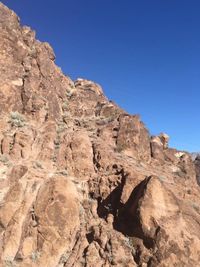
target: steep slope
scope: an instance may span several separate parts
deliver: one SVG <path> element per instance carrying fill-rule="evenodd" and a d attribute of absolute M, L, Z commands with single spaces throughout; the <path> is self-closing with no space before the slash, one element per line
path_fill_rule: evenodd
<path fill-rule="evenodd" d="M 196 172 L 196 176 L 197 182 L 200 186 L 200 154 L 199 154 L 195 157 L 194 162 Z"/>
<path fill-rule="evenodd" d="M 191 153 L 193 161 L 194 160 L 195 160 L 198 155 L 199 157 L 200 153 L 198 152 L 193 152 L 195 153 Z"/>
<path fill-rule="evenodd" d="M 152 137 L 138 116 L 128 114 L 106 98 L 100 86 L 91 81 L 80 79 L 74 82 L 63 74 L 54 63 L 55 56 L 49 44 L 36 41 L 34 32 L 29 28 L 20 26 L 18 17 L 0 2 L 0 180 L 0 266 L 82 267 L 137 266 L 159 267 L 170 266 L 200 266 L 200 197 L 195 166 L 189 153 L 183 152 L 168 148 L 168 136 L 164 134 Z"/>

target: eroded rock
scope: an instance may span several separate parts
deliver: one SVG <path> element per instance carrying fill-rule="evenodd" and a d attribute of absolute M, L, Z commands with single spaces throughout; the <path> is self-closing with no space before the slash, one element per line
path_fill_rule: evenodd
<path fill-rule="evenodd" d="M 0 174 L 0 266 L 41 267 L 106 267 L 115 266 L 144 267 L 199 266 L 200 249 L 200 208 L 199 175 L 199 157 L 193 162 L 190 154 L 184 151 L 179 151 L 168 146 L 169 137 L 165 133 L 152 137 L 138 115 L 130 115 L 106 98 L 101 87 L 92 81 L 81 79 L 73 81 L 62 72 L 54 63 L 55 57 L 53 50 L 48 43 L 41 43 L 35 39 L 35 32 L 26 26 L 22 27 L 16 14 L 0 3 Z"/>

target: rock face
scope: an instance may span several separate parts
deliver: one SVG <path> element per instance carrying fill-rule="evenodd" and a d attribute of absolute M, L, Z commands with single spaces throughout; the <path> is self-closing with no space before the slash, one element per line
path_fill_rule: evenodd
<path fill-rule="evenodd" d="M 197 180 L 200 174 L 199 157 L 194 164 L 189 153 L 175 150 L 168 147 L 169 138 L 165 133 L 152 137 L 137 115 L 130 115 L 106 98 L 100 86 L 91 81 L 80 79 L 74 82 L 63 74 L 54 63 L 55 55 L 49 44 L 36 41 L 34 32 L 29 28 L 20 26 L 18 16 L 0 3 L 0 182 L 0 266 L 40 267 L 102 267 L 117 266 L 144 267 L 199 266 L 200 254 L 200 192 Z"/>
<path fill-rule="evenodd" d="M 200 186 L 200 155 L 198 154 L 195 159 L 194 161 L 196 172 L 197 181 Z"/>

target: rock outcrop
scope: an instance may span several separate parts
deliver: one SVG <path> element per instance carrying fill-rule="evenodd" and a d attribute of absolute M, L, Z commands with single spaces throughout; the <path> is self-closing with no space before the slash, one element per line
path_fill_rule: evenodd
<path fill-rule="evenodd" d="M 55 56 L 50 44 L 38 42 L 35 38 L 35 33 L 28 27 L 22 27 L 16 14 L 0 3 L 0 181 L 0 266 L 41 267 L 103 267 L 116 266 L 145 267 L 200 266 L 200 191 L 197 181 L 200 175 L 199 158 L 194 163 L 189 153 L 168 148 L 169 137 L 163 133 L 158 136 L 151 136 L 138 115 L 130 115 L 106 98 L 101 87 L 94 82 L 82 79 L 74 81 L 64 75 L 54 62 Z"/>
<path fill-rule="evenodd" d="M 200 186 L 200 155 L 198 154 L 195 158 L 194 162 L 196 173 L 197 182 Z"/>

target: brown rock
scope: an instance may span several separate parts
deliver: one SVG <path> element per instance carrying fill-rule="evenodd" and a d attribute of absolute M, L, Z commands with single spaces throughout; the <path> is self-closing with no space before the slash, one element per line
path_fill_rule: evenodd
<path fill-rule="evenodd" d="M 0 174 L 0 266 L 41 267 L 107 267 L 114 266 L 145 267 L 199 266 L 200 250 L 200 193 L 198 184 L 200 173 L 199 157 L 193 162 L 189 153 L 167 147 L 169 138 L 166 134 L 151 137 L 138 115 L 130 115 L 104 96 L 102 88 L 97 84 L 89 80 L 79 79 L 74 82 L 62 73 L 54 63 L 55 57 L 53 50 L 48 43 L 41 43 L 35 39 L 35 33 L 28 27 L 21 27 L 16 14 L 0 3 Z"/>
<path fill-rule="evenodd" d="M 200 156 L 197 156 L 194 162 L 195 166 L 196 174 L 196 178 L 199 185 L 200 183 Z"/>

